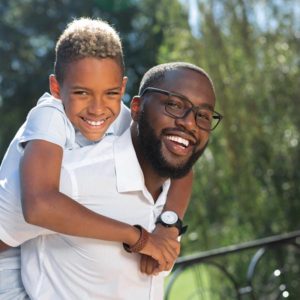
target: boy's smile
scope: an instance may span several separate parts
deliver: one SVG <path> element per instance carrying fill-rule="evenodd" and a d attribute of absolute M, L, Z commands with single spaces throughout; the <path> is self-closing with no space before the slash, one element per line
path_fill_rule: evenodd
<path fill-rule="evenodd" d="M 59 89 L 59 95 L 53 95 L 62 100 L 66 114 L 75 128 L 81 132 L 86 138 L 93 141 L 97 141 L 101 139 L 109 127 L 117 117 L 120 111 L 121 98 L 124 93 L 127 79 L 122 77 L 122 71 L 120 65 L 114 60 L 110 58 L 99 59 L 91 57 L 87 57 L 71 63 L 67 65 L 63 82 Z M 54 83 L 58 84 L 54 77 Z"/>

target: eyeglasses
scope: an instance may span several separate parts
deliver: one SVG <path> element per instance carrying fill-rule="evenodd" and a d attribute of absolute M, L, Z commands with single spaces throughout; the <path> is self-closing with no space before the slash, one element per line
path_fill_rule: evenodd
<path fill-rule="evenodd" d="M 222 120 L 223 116 L 206 105 L 195 106 L 189 99 L 181 95 L 176 94 L 168 91 L 157 88 L 151 87 L 146 87 L 143 91 L 140 97 L 144 96 L 147 92 L 158 93 L 163 94 L 168 96 L 164 102 L 165 110 L 168 115 L 174 118 L 180 118 L 178 119 L 185 118 L 192 110 L 195 117 L 195 121 L 198 127 L 206 131 L 211 131 L 215 129 L 220 122 Z"/>

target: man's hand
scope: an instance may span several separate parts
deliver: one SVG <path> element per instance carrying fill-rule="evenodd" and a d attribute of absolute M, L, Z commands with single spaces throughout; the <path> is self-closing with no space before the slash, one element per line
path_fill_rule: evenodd
<path fill-rule="evenodd" d="M 177 239 L 178 237 L 178 229 L 174 227 L 167 228 L 159 224 L 157 226 L 151 235 L 151 238 L 154 238 L 154 243 L 158 242 L 157 247 L 159 247 L 165 243 L 167 244 L 166 248 L 162 249 L 156 248 L 154 252 L 150 255 L 144 252 L 148 245 L 140 252 L 145 254 L 141 256 L 140 268 L 141 272 L 150 275 L 156 275 L 162 271 L 169 271 L 173 266 L 180 252 L 180 244 Z"/>

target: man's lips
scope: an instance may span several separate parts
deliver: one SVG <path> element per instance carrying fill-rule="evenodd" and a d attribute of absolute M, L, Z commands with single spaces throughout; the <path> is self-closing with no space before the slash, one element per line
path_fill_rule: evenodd
<path fill-rule="evenodd" d="M 163 132 L 163 138 L 165 141 L 164 143 L 167 149 L 171 152 L 176 155 L 183 156 L 190 155 L 193 150 L 192 150 L 197 143 L 196 138 L 192 135 L 185 132 L 181 130 L 168 130 Z"/>
<path fill-rule="evenodd" d="M 170 136 L 166 136 L 167 139 L 175 142 L 185 147 L 188 147 L 190 143 L 190 141 L 181 137 L 172 135 L 168 135 Z"/>
<path fill-rule="evenodd" d="M 186 147 L 191 146 L 189 145 L 193 146 L 199 143 L 199 142 L 194 135 L 194 134 L 181 129 L 167 129 L 163 130 L 162 134 L 166 136 L 166 138 L 175 142 L 181 144 Z"/>

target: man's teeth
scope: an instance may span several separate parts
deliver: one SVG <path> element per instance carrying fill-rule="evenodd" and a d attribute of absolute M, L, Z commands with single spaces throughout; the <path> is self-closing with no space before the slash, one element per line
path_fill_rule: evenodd
<path fill-rule="evenodd" d="M 175 142 L 182 144 L 186 147 L 190 146 L 189 145 L 189 141 L 183 138 L 176 136 L 167 136 L 167 140 L 168 139 Z"/>
<path fill-rule="evenodd" d="M 86 119 L 85 121 L 90 125 L 95 126 L 99 126 L 103 124 L 104 122 L 104 120 L 97 121 L 93 121 L 89 120 Z"/>

